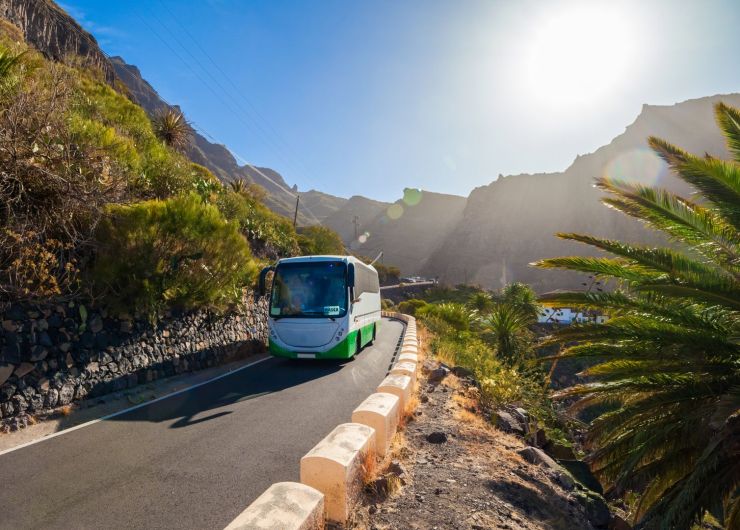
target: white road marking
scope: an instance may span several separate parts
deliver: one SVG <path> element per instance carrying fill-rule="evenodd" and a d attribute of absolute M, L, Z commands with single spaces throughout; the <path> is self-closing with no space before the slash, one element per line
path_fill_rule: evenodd
<path fill-rule="evenodd" d="M 233 370 L 224 373 L 210 379 L 146 402 L 110 414 L 66 429 L 45 436 L 2 451 L 0 451 L 0 456 L 56 437 L 112 418 L 170 398 L 211 383 L 218 380 L 273 358 L 268 356 Z"/>

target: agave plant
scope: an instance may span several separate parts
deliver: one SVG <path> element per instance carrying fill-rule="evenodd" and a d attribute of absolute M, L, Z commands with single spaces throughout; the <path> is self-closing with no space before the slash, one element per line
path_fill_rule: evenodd
<path fill-rule="evenodd" d="M 658 138 L 649 138 L 650 147 L 666 161 L 675 174 L 694 188 L 697 197 L 688 199 L 665 190 L 604 178 L 596 184 L 610 194 L 603 203 L 665 233 L 675 244 L 670 248 L 654 248 L 578 234 L 558 234 L 561 238 L 581 242 L 606 252 L 612 257 L 567 257 L 543 260 L 537 266 L 578 271 L 617 281 L 619 287 L 611 292 L 565 293 L 545 297 L 549 303 L 598 307 L 612 317 L 607 323 L 574 325 L 557 331 L 549 342 L 565 345 L 560 358 L 586 358 L 595 363 L 584 372 L 590 382 L 563 391 L 560 397 L 579 398 L 576 407 L 599 405 L 609 409 L 591 423 L 589 434 L 591 466 L 614 496 L 633 491 L 640 495 L 632 517 L 641 528 L 689 528 L 710 513 L 728 528 L 740 528 L 740 275 L 740 111 L 720 103 L 715 107 L 716 119 L 727 140 L 732 160 L 694 156 Z"/>
<path fill-rule="evenodd" d="M 248 192 L 249 185 L 244 179 L 240 178 L 230 182 L 229 185 L 232 192 L 242 194 Z"/>
<path fill-rule="evenodd" d="M 182 112 L 172 108 L 160 112 L 154 117 L 153 124 L 155 133 L 160 140 L 173 149 L 180 150 L 186 146 L 192 133 L 191 127 Z"/>

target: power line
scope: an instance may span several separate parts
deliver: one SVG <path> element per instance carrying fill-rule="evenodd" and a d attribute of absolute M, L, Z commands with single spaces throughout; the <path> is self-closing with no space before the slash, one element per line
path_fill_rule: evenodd
<path fill-rule="evenodd" d="M 97 42 L 90 34 L 74 25 L 69 25 L 67 21 L 62 18 L 62 15 L 56 12 L 44 3 L 40 4 L 53 19 L 58 23 L 73 30 L 78 35 L 87 41 L 90 45 L 92 49 L 97 49 L 108 61 L 112 65 L 112 58 L 101 48 Z M 270 177 L 229 148 L 230 152 L 245 165 L 280 189 L 286 192 L 292 197 L 297 197 L 295 193 Z M 137 13 L 136 14 L 153 32 L 183 63 L 202 83 L 202 78 L 190 68 L 189 64 L 170 46 L 168 42 Z M 189 122 L 195 130 L 211 140 L 214 143 L 218 143 L 204 128 L 200 127 L 194 122 Z M 317 216 L 308 208 L 303 207 L 317 223 L 320 223 Z M 174 107 L 176 106 L 168 102 L 165 98 L 158 94 L 159 98 L 169 107 Z M 214 90 L 206 83 L 204 83 L 212 91 Z M 216 94 L 220 99 L 220 95 Z"/>
<path fill-rule="evenodd" d="M 162 0 L 157 1 L 165 10 L 173 20 L 195 45 L 198 49 L 217 70 L 249 108 L 253 114 L 257 117 L 257 121 L 263 122 L 267 130 L 275 139 L 278 146 L 282 145 L 287 151 L 288 155 L 294 157 L 294 161 L 300 166 L 302 171 L 307 174 L 311 173 L 298 157 L 295 156 L 291 147 L 278 132 L 270 124 L 259 111 L 244 94 L 240 92 L 241 89 L 235 84 L 231 78 L 219 65 L 205 49 L 201 46 L 199 42 L 186 27 L 180 21 Z"/>
<path fill-rule="evenodd" d="M 232 108 L 210 84 L 194 70 L 191 66 L 169 43 L 166 39 L 137 12 L 135 14 L 152 32 L 183 64 L 194 76 L 208 88 L 235 117 L 249 128 L 250 124 L 237 113 L 234 113 Z M 234 151 L 230 149 L 230 151 L 252 170 L 279 188 L 287 193 L 292 197 L 298 195 L 268 176 L 258 168 L 253 165 Z M 312 217 L 315 222 L 320 223 L 319 219 L 309 208 L 304 205 L 304 210 Z M 194 60 L 200 64 L 197 59 L 175 38 L 178 43 Z M 210 137 L 214 143 L 218 142 L 206 133 L 206 136 Z M 163 25 L 167 31 L 171 34 L 171 32 L 167 27 Z"/>

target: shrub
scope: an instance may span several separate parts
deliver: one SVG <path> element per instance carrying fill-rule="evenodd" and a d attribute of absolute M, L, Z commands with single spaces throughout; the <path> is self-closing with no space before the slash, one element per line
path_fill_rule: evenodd
<path fill-rule="evenodd" d="M 248 246 L 235 225 L 225 221 L 216 207 L 203 203 L 198 195 L 191 194 L 163 201 L 152 200 L 127 206 L 116 205 L 108 207 L 108 215 L 97 232 L 98 252 L 93 273 L 95 284 L 110 306 L 118 310 L 131 310 L 155 317 L 167 308 L 191 309 L 205 306 L 220 310 L 241 298 L 241 288 L 254 280 L 256 267 Z"/>
<path fill-rule="evenodd" d="M 298 250 L 297 234 L 290 220 L 269 210 L 262 202 L 262 189 L 254 186 L 246 186 L 237 192 L 226 189 L 218 195 L 215 202 L 219 209 L 227 220 L 237 223 L 240 230 L 248 240 L 255 254 L 272 260 L 297 254 Z"/>
<path fill-rule="evenodd" d="M 321 226 L 311 226 L 299 230 L 298 243 L 302 255 L 342 255 L 346 254 L 346 250 L 342 241 L 338 234 L 329 228 Z"/>
<path fill-rule="evenodd" d="M 411 299 L 400 302 L 398 305 L 399 312 L 413 316 L 416 315 L 417 310 L 428 305 L 424 300 L 416 299 Z"/>
<path fill-rule="evenodd" d="M 475 316 L 475 311 L 469 309 L 462 304 L 454 303 L 453 302 L 440 304 L 428 304 L 421 308 L 417 308 L 416 314 L 421 317 L 432 316 L 436 317 L 444 321 L 454 329 L 459 332 L 470 330 L 471 323 Z"/>

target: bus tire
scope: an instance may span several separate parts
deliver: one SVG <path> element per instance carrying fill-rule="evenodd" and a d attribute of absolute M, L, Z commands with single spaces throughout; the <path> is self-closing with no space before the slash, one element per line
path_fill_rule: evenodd
<path fill-rule="evenodd" d="M 359 354 L 362 350 L 362 340 L 361 331 L 358 330 L 357 338 L 356 343 L 356 350 L 355 355 Z"/>
<path fill-rule="evenodd" d="M 373 324 L 372 335 L 370 340 L 368 341 L 367 346 L 374 344 L 374 343 L 376 336 L 376 328 L 377 330 L 376 324 Z"/>

